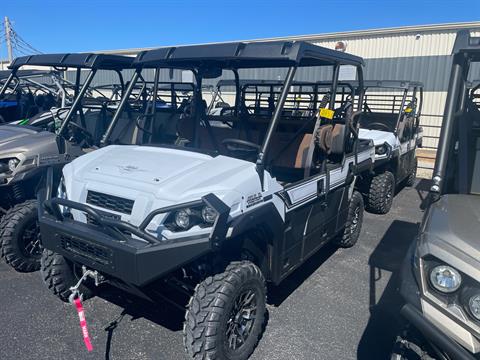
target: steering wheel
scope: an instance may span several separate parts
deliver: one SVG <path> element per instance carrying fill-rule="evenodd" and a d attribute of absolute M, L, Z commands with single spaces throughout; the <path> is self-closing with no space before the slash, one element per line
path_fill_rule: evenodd
<path fill-rule="evenodd" d="M 377 130 L 383 130 L 389 132 L 391 131 L 390 127 L 387 125 L 383 123 L 379 122 L 374 122 L 372 123 L 371 123 L 367 126 L 370 128 L 373 130 L 375 130 L 371 128 L 377 128 Z M 381 129 L 378 129 L 379 128 Z"/>
<path fill-rule="evenodd" d="M 143 119 L 147 120 L 149 118 L 153 117 L 153 114 L 141 114 L 136 118 L 135 123 L 136 127 L 147 134 L 148 136 L 152 136 L 154 135 L 153 132 L 150 131 L 144 128 L 144 126 L 140 123 Z"/>
<path fill-rule="evenodd" d="M 193 111 L 193 105 L 191 100 L 183 99 L 179 106 L 177 110 L 180 114 L 180 118 L 182 118 L 182 119 L 190 117 Z"/>
<path fill-rule="evenodd" d="M 260 149 L 260 146 L 252 142 L 244 140 L 238 139 L 228 138 L 223 140 L 222 140 L 221 144 L 224 145 L 229 152 L 236 155 L 241 158 L 249 158 L 253 156 L 256 156 Z"/>

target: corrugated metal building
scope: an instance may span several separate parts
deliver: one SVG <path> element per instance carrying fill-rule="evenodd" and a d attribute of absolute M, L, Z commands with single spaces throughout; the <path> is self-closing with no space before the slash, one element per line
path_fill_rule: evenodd
<path fill-rule="evenodd" d="M 345 43 L 347 52 L 363 57 L 366 63 L 365 72 L 365 80 L 415 80 L 423 82 L 425 87 L 422 123 L 424 130 L 424 144 L 425 150 L 420 151 L 422 175 L 428 176 L 432 167 L 439 136 L 451 64 L 451 53 L 455 38 L 456 32 L 462 29 L 470 29 L 474 35 L 480 36 L 480 21 L 479 22 L 461 23 L 383 29 L 334 33 L 251 40 L 244 41 L 304 40 L 329 48 L 335 48 L 336 42 L 341 41 Z M 274 70 L 266 73 L 260 70 L 254 70 L 242 75 L 246 78 L 266 77 L 272 79 L 276 79 L 284 74 Z M 297 80 L 307 80 L 314 75 L 317 79 L 319 74 L 312 74 L 311 69 L 297 74 Z M 134 55 L 138 52 L 147 49 L 130 49 L 126 50 L 111 51 L 115 53 Z M 475 68 L 471 75 L 473 79 L 480 79 L 480 68 Z M 174 76 L 179 81 L 179 73 Z"/>

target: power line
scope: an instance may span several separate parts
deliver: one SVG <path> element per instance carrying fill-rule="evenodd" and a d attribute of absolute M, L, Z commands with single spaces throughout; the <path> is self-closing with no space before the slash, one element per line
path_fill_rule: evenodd
<path fill-rule="evenodd" d="M 27 42 L 13 29 L 11 29 L 11 31 L 13 35 L 17 42 L 19 42 L 23 44 L 31 50 L 36 53 L 41 54 L 42 52 L 38 50 L 31 45 Z"/>
<path fill-rule="evenodd" d="M 12 59 L 12 48 L 14 48 L 16 54 L 26 55 L 39 54 L 43 53 L 37 49 L 30 44 L 21 37 L 12 26 L 11 20 L 10 22 L 7 16 L 4 20 L 1 22 L 0 31 L 0 46 L 5 42 L 7 45 L 7 50 L 10 49 L 8 52 L 10 62 Z"/>
<path fill-rule="evenodd" d="M 40 53 L 37 50 L 33 49 L 32 49 L 27 45 L 22 42 L 18 41 L 18 38 L 14 36 L 13 39 L 15 44 L 18 46 L 31 53 L 33 51 L 35 53 Z"/>
<path fill-rule="evenodd" d="M 16 46 L 18 45 L 14 43 L 13 46 L 14 51 L 15 49 L 15 53 L 17 53 L 21 55 L 31 55 L 20 48 Z"/>
<path fill-rule="evenodd" d="M 31 55 L 31 50 L 29 49 L 17 42 L 15 42 L 14 41 L 13 46 L 16 48 L 25 52 L 25 55 Z"/>

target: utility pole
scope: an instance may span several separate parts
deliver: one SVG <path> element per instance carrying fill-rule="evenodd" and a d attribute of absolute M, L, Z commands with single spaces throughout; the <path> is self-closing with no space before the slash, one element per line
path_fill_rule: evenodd
<path fill-rule="evenodd" d="M 6 42 L 8 54 L 8 59 L 10 63 L 13 61 L 13 56 L 11 40 L 11 34 L 9 18 L 6 16 L 5 15 L 4 22 L 5 32 L 6 38 Z"/>

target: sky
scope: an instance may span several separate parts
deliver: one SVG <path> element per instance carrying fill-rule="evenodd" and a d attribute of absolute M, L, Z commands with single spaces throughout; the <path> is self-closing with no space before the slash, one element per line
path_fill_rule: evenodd
<path fill-rule="evenodd" d="M 15 49 L 16 55 L 28 52 L 28 44 L 42 52 L 66 52 L 107 50 L 174 45 L 310 34 L 427 24 L 473 21 L 480 21 L 480 0 L 319 0 L 315 1 L 305 0 L 195 0 L 134 0 L 130 1 L 96 0 L 59 1 L 49 0 L 3 0 L 0 9 L 1 20 L 8 15 L 13 28 L 24 42 Z M 3 40 L 4 32 L 0 29 L 0 58 L 6 58 L 6 48 Z"/>

